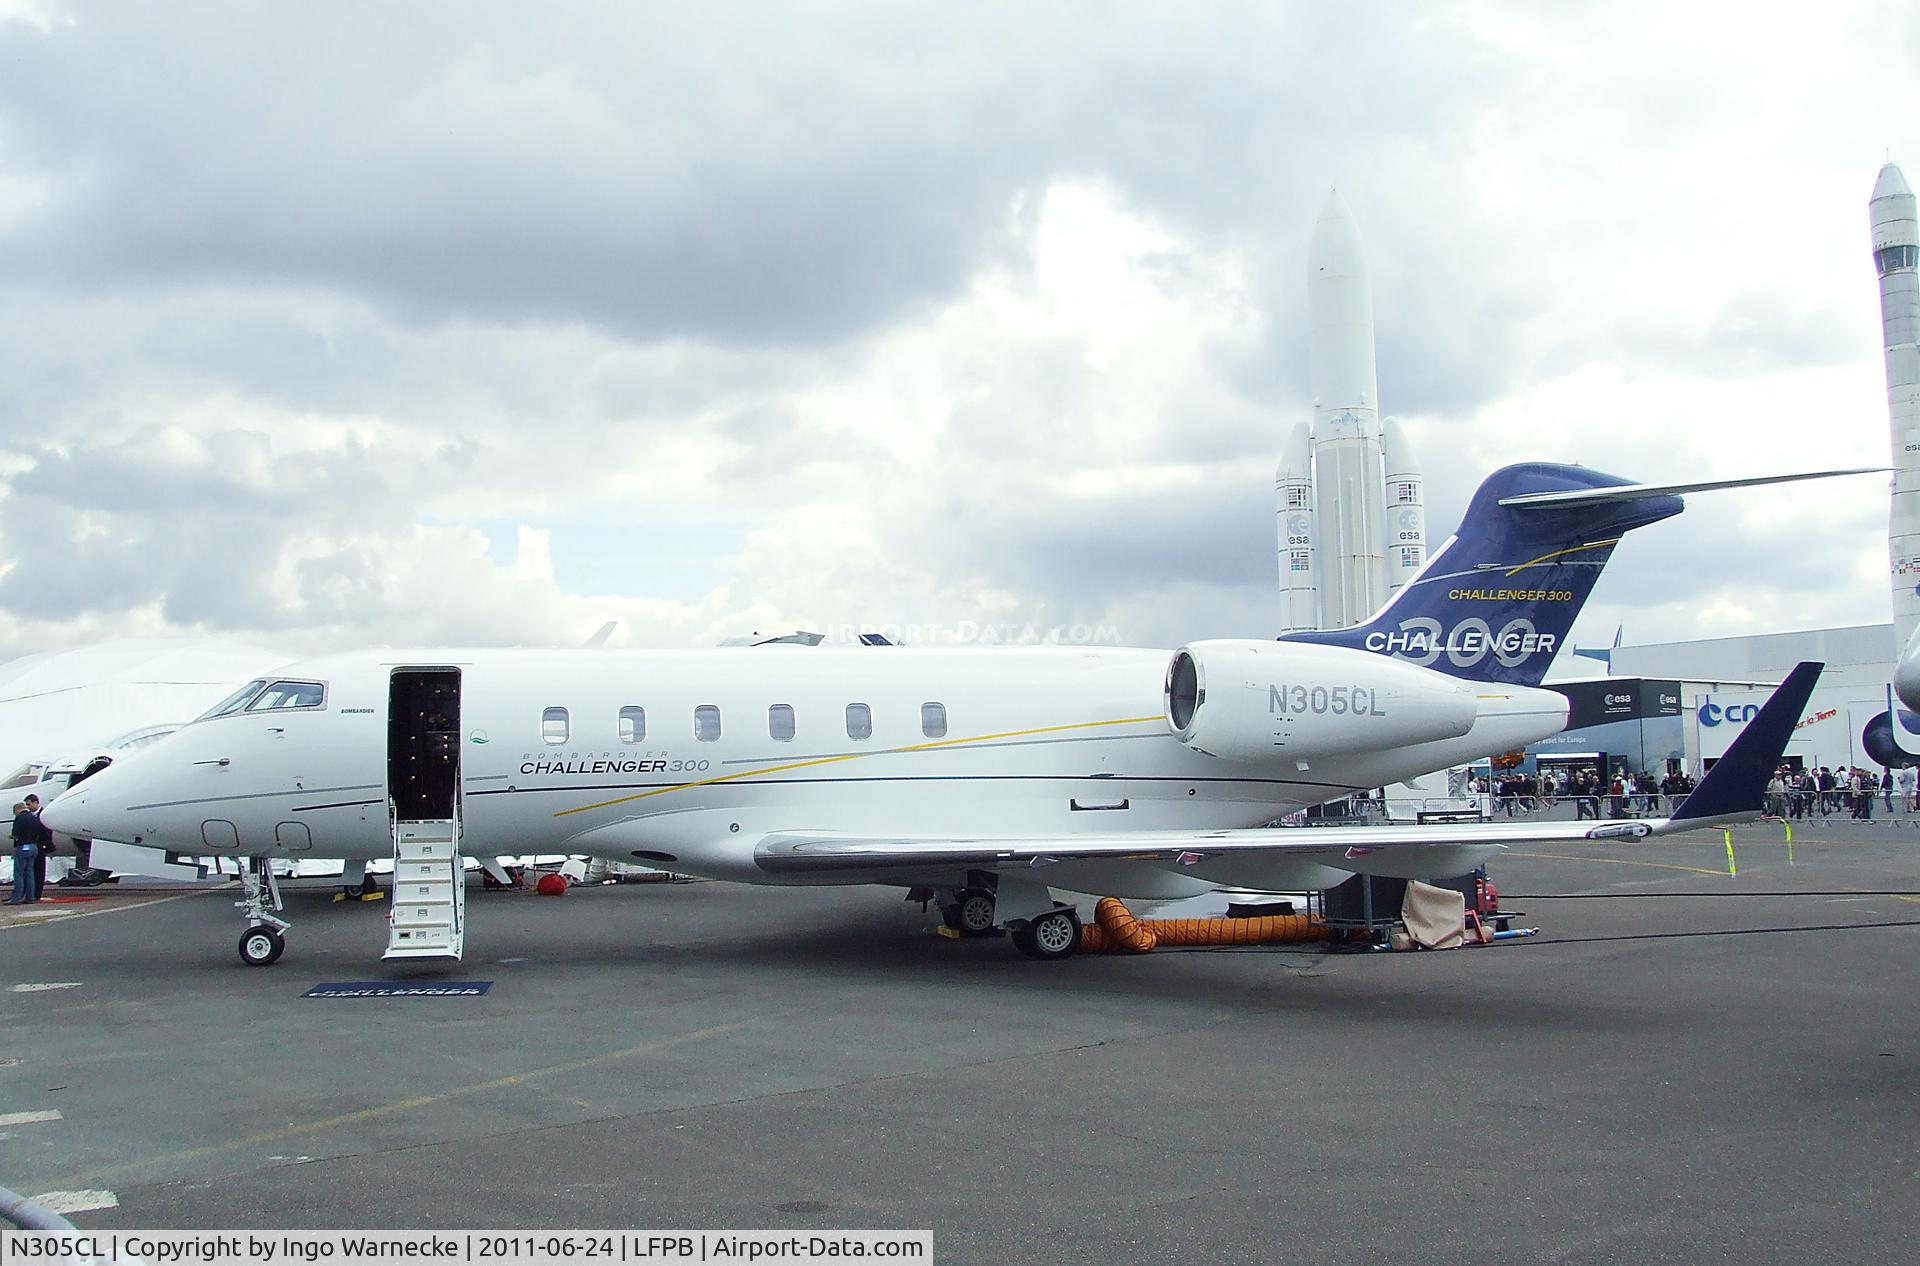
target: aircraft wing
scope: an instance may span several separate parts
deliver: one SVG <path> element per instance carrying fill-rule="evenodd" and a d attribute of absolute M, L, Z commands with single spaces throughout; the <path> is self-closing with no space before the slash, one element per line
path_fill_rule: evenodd
<path fill-rule="evenodd" d="M 793 874 L 864 871 L 894 873 L 960 869 L 1011 871 L 1069 862 L 1139 863 L 1186 867 L 1227 858 L 1291 857 L 1360 873 L 1406 875 L 1457 873 L 1510 846 L 1640 838 L 1710 826 L 1726 826 L 1760 817 L 1768 784 L 1824 666 L 1804 662 L 1797 666 L 1670 818 L 1581 822 L 1510 822 L 1415 826 L 1309 827 L 991 837 L 886 836 L 795 830 L 768 833 L 756 843 L 755 862 L 768 873 Z"/>
<path fill-rule="evenodd" d="M 1289 856 L 1352 870 L 1378 870 L 1364 860 L 1387 852 L 1474 849 L 1490 854 L 1508 846 L 1648 836 L 1667 821 L 1643 819 L 1605 822 L 1486 823 L 1409 826 L 1267 828 L 1180 832 L 1117 832 L 1107 835 L 947 838 L 915 836 L 853 836 L 807 830 L 766 834 L 756 845 L 755 860 L 766 872 L 788 874 L 853 870 L 900 871 L 945 868 L 1004 870 L 1072 861 L 1137 862 L 1180 867 L 1233 856 Z"/>

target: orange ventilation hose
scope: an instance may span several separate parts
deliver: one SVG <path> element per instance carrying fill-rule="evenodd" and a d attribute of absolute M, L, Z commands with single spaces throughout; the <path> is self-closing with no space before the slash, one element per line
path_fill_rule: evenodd
<path fill-rule="evenodd" d="M 1325 924 L 1302 914 L 1237 918 L 1140 920 L 1119 899 L 1109 896 L 1097 901 L 1094 924 L 1082 928 L 1080 949 L 1084 952 L 1149 952 L 1157 946 L 1191 947 L 1313 942 L 1327 939 L 1329 932 Z"/>
<path fill-rule="evenodd" d="M 1158 943 L 1158 938 L 1117 898 L 1107 896 L 1099 899 L 1095 908 L 1096 929 L 1083 929 L 1082 949 L 1107 949 L 1140 953 L 1151 952 Z M 1103 934 L 1100 939 L 1111 944 L 1097 947 L 1088 943 L 1085 938 L 1089 930 L 1096 930 Z"/>

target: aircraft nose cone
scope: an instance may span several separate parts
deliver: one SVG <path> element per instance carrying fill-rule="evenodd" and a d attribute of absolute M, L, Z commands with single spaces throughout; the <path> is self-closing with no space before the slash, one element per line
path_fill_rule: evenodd
<path fill-rule="evenodd" d="M 62 794 L 44 807 L 41 816 L 42 823 L 51 830 L 68 835 L 85 835 L 89 833 L 82 825 L 88 798 L 86 791 L 77 789 Z"/>

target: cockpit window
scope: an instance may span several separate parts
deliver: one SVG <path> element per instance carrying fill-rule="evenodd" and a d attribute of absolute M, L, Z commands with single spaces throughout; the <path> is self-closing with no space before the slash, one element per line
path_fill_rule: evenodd
<path fill-rule="evenodd" d="M 205 720 L 236 713 L 245 708 L 268 684 L 262 679 L 249 682 L 224 700 L 200 716 L 197 720 Z"/>
<path fill-rule="evenodd" d="M 275 710 L 320 708 L 325 702 L 325 686 L 316 682 L 280 680 L 268 685 L 255 699 L 246 705 L 246 712 L 257 712 Z"/>
<path fill-rule="evenodd" d="M 21 767 L 0 784 L 0 789 L 9 790 L 33 786 L 41 780 L 47 765 L 30 763 Z"/>

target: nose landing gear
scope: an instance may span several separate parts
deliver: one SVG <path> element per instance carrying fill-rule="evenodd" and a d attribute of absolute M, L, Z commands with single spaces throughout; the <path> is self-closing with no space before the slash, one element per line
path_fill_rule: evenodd
<path fill-rule="evenodd" d="M 280 958 L 285 948 L 285 938 L 282 932 L 272 926 L 263 924 L 253 926 L 243 933 L 239 943 L 239 952 L 243 961 L 252 966 L 270 965 Z"/>
<path fill-rule="evenodd" d="M 285 948 L 285 934 L 291 924 L 277 916 L 283 905 L 276 879 L 266 858 L 246 858 L 242 875 L 243 899 L 233 904 L 246 915 L 249 926 L 240 939 L 238 950 L 243 961 L 251 966 L 269 966 L 281 957 Z"/>

